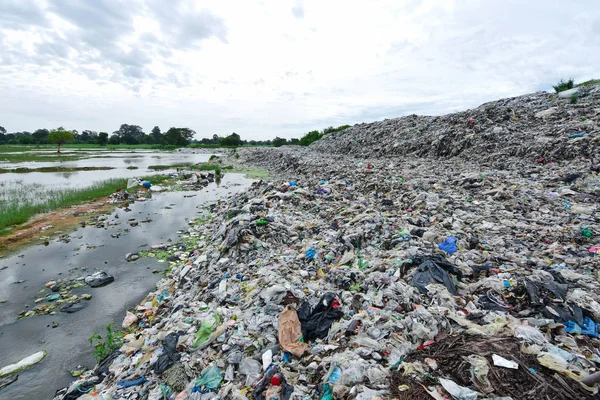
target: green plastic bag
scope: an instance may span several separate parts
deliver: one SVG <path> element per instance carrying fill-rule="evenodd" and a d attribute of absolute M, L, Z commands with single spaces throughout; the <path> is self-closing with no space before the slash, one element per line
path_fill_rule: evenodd
<path fill-rule="evenodd" d="M 215 330 L 215 328 L 213 324 L 205 320 L 204 320 L 195 335 L 195 339 L 192 345 L 192 349 L 197 347 L 206 341 Z"/>
<path fill-rule="evenodd" d="M 212 368 L 206 369 L 196 381 L 196 386 L 201 387 L 205 387 L 209 389 L 215 389 L 219 387 L 223 378 L 222 377 L 222 371 L 218 368 L 213 366 Z"/>

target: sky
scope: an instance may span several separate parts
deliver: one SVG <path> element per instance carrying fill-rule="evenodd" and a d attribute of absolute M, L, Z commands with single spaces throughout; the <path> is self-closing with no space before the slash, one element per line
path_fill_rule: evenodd
<path fill-rule="evenodd" d="M 429 1 L 277 0 L 252 1 L 134 0 L 0 0 L 0 125 L 11 132 L 63 126 L 69 129 L 115 132 L 122 123 L 140 125 L 148 133 L 156 124 L 164 130 L 172 126 L 193 128 L 197 138 L 227 135 L 234 131 L 247 140 L 300 137 L 311 130 L 416 114 L 437 115 L 473 108 L 484 102 L 548 89 L 561 78 L 573 77 L 577 81 L 600 77 L 600 8 L 596 0 L 433 0 Z"/>

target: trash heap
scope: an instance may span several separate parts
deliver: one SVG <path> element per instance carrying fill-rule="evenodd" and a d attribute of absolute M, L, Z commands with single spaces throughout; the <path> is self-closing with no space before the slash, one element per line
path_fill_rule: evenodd
<path fill-rule="evenodd" d="M 125 317 L 123 327 L 127 334 L 122 347 L 57 395 L 57 399 L 421 399 L 471 399 L 594 398 L 600 382 L 600 260 L 599 175 L 584 153 L 570 160 L 553 153 L 551 162 L 523 159 L 500 169 L 484 165 L 489 155 L 437 159 L 381 155 L 358 158 L 351 150 L 346 155 L 322 150 L 318 144 L 307 148 L 251 149 L 239 151 L 240 161 L 270 168 L 273 182 L 257 181 L 248 189 L 210 207 L 201 223 L 193 222 L 178 244 L 158 245 L 169 264 L 169 271 L 150 295 Z M 597 131 L 588 130 L 586 136 L 596 138 Z"/>

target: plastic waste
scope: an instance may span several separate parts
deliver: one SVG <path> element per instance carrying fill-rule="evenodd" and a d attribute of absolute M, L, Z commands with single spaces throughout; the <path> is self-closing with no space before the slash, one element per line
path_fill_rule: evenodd
<path fill-rule="evenodd" d="M 414 258 L 412 264 L 419 264 L 415 272 L 414 271 L 412 282 L 413 286 L 417 287 L 422 294 L 428 294 L 426 286 L 432 283 L 439 283 L 444 284 L 450 293 L 454 295 L 458 295 L 456 288 L 455 282 L 448 272 L 449 271 L 456 274 L 459 278 L 462 277 L 462 273 L 455 267 L 446 261 L 440 258 L 428 257 L 423 258 Z"/>
<path fill-rule="evenodd" d="M 471 366 L 471 380 L 476 387 L 480 390 L 485 393 L 489 393 L 495 391 L 491 384 L 488 377 L 489 371 L 489 364 L 486 358 L 476 355 L 471 355 L 467 358 Z"/>
<path fill-rule="evenodd" d="M 73 313 L 81 310 L 85 308 L 86 307 L 86 303 L 80 302 L 76 303 L 67 303 L 62 306 L 58 309 L 62 312 L 69 313 Z"/>
<path fill-rule="evenodd" d="M 505 358 L 496 354 L 493 354 L 492 357 L 494 365 L 506 368 L 514 369 L 518 369 L 519 366 L 517 362 L 505 359 Z"/>
<path fill-rule="evenodd" d="M 22 371 L 38 363 L 43 360 L 47 356 L 47 352 L 43 350 L 33 354 L 15 363 L 6 366 L 0 369 L 0 378 L 18 372 Z"/>
<path fill-rule="evenodd" d="M 466 387 L 461 386 L 457 384 L 453 381 L 448 379 L 440 378 L 439 377 L 439 381 L 443 388 L 457 400 L 475 400 L 481 394 Z"/>
<path fill-rule="evenodd" d="M 139 385 L 145 383 L 147 378 L 143 377 L 139 377 L 141 378 L 130 380 L 122 380 L 118 382 L 118 386 L 121 387 L 126 388 Z"/>
<path fill-rule="evenodd" d="M 261 364 L 257 361 L 249 358 L 245 358 L 240 364 L 239 369 L 239 374 L 246 376 L 246 385 L 250 386 L 254 384 L 263 375 L 262 370 Z"/>
<path fill-rule="evenodd" d="M 514 333 L 515 337 L 525 339 L 526 341 L 533 342 L 537 344 L 543 344 L 547 343 L 547 339 L 540 331 L 540 330 L 532 326 L 521 325 L 514 329 Z"/>
<path fill-rule="evenodd" d="M 210 322 L 206 320 L 203 320 L 200 327 L 194 336 L 194 341 L 191 348 L 196 348 L 207 341 L 215 330 L 214 325 Z"/>
<path fill-rule="evenodd" d="M 600 326 L 588 317 L 584 317 L 582 326 L 578 325 L 575 321 L 568 321 L 564 323 L 565 327 L 564 330 L 569 333 L 576 334 L 581 334 L 597 338 L 600 337 L 598 330 L 599 327 Z"/>
<path fill-rule="evenodd" d="M 158 358 L 154 366 L 154 371 L 157 373 L 161 373 L 165 371 L 180 359 L 181 355 L 176 351 L 176 347 L 179 337 L 179 335 L 173 332 L 168 334 L 165 338 L 163 342 L 163 352 Z"/>
<path fill-rule="evenodd" d="M 196 386 L 201 387 L 205 387 L 208 389 L 215 389 L 219 387 L 223 379 L 222 372 L 219 368 L 213 366 L 204 370 L 199 378 L 195 382 Z"/>
<path fill-rule="evenodd" d="M 278 337 L 281 348 L 297 356 L 301 356 L 307 349 L 308 345 L 300 341 L 302 337 L 302 327 L 296 311 L 290 307 L 286 307 L 279 317 Z"/>
<path fill-rule="evenodd" d="M 438 244 L 438 247 L 442 250 L 449 254 L 453 254 L 458 251 L 458 248 L 456 244 L 456 237 L 454 236 L 450 236 L 443 242 Z"/>
<path fill-rule="evenodd" d="M 326 293 L 321 298 L 318 303 L 311 312 L 309 302 L 304 302 L 300 307 L 298 314 L 299 319 L 301 323 L 303 336 L 306 341 L 311 341 L 317 339 L 322 339 L 326 337 L 333 322 L 341 318 L 344 314 L 340 309 L 340 303 L 336 295 L 332 293 Z"/>
<path fill-rule="evenodd" d="M 127 311 L 127 313 L 122 323 L 122 327 L 123 329 L 127 329 L 138 321 L 138 319 L 136 315 L 129 311 Z"/>
<path fill-rule="evenodd" d="M 115 279 L 114 277 L 109 275 L 103 271 L 99 271 L 91 275 L 85 277 L 85 282 L 90 286 L 94 288 L 103 286 L 113 282 Z"/>

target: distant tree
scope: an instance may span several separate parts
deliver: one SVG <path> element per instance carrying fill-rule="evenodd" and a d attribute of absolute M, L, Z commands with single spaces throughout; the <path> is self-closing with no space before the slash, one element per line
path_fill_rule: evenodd
<path fill-rule="evenodd" d="M 115 134 L 114 133 L 111 137 L 110 135 L 109 144 L 117 145 L 121 143 L 121 140 L 119 136 Z"/>
<path fill-rule="evenodd" d="M 309 145 L 315 141 L 320 139 L 323 135 L 322 133 L 317 130 L 308 133 L 302 137 L 299 141 L 299 145 L 305 146 Z"/>
<path fill-rule="evenodd" d="M 273 147 L 279 147 L 287 144 L 287 139 L 278 137 L 276 137 L 272 142 Z"/>
<path fill-rule="evenodd" d="M 289 144 L 294 145 L 299 145 L 299 139 L 297 138 L 293 138 L 289 140 Z"/>
<path fill-rule="evenodd" d="M 6 130 L 3 126 L 0 126 L 0 134 L 6 134 L 7 131 Z"/>
<path fill-rule="evenodd" d="M 154 139 L 154 143 L 158 143 L 157 144 L 161 143 L 161 142 L 163 136 L 159 127 L 157 126 L 156 126 L 152 129 L 151 134 L 151 135 Z"/>
<path fill-rule="evenodd" d="M 218 135 L 216 134 L 214 134 L 213 137 L 213 141 L 216 141 L 218 144 L 219 139 L 220 139 Z"/>
<path fill-rule="evenodd" d="M 219 139 L 219 144 L 223 146 L 240 146 L 242 143 L 240 136 L 234 132 L 230 135 Z"/>
<path fill-rule="evenodd" d="M 180 146 L 184 146 L 188 145 L 196 132 L 189 128 L 178 128 L 172 127 L 164 134 L 167 144 Z"/>
<path fill-rule="evenodd" d="M 108 133 L 106 132 L 100 132 L 98 135 L 97 141 L 99 145 L 103 146 L 107 144 L 108 140 Z"/>
<path fill-rule="evenodd" d="M 81 134 L 79 138 L 79 141 L 85 143 L 90 143 L 94 142 L 98 135 L 98 133 L 94 131 L 86 130 L 84 130 Z"/>
<path fill-rule="evenodd" d="M 18 139 L 19 144 L 28 145 L 33 144 L 35 143 L 35 139 L 31 136 L 31 133 L 27 132 L 22 132 Z"/>
<path fill-rule="evenodd" d="M 113 132 L 113 134 L 118 136 L 120 140 L 120 143 L 129 144 L 133 144 L 144 143 L 145 134 L 140 126 L 134 125 L 122 124 L 118 131 Z"/>
<path fill-rule="evenodd" d="M 61 145 L 71 140 L 74 140 L 74 136 L 73 132 L 66 130 L 62 127 L 51 130 L 49 133 L 48 140 L 52 143 L 58 144 L 58 148 L 57 152 L 60 153 L 60 149 Z"/>
<path fill-rule="evenodd" d="M 32 136 L 37 144 L 44 144 L 48 143 L 49 130 L 45 129 L 38 129 L 34 132 L 33 132 Z"/>

